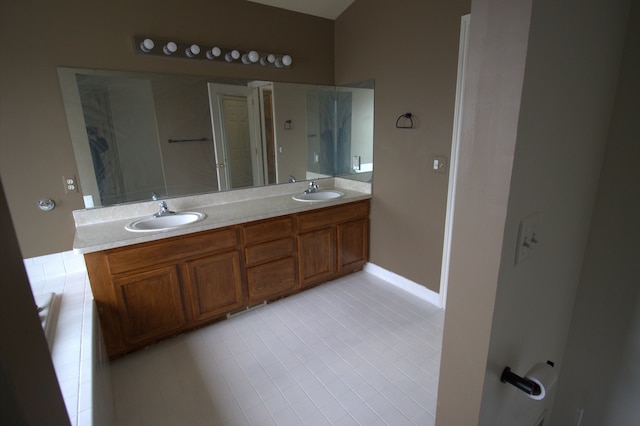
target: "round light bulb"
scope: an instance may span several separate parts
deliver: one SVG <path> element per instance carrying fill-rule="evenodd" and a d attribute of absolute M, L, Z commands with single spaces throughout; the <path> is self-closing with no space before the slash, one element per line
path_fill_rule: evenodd
<path fill-rule="evenodd" d="M 140 48 L 143 52 L 147 53 L 151 51 L 154 47 L 155 45 L 152 39 L 146 39 L 140 44 Z"/>
<path fill-rule="evenodd" d="M 229 52 L 225 54 L 225 60 L 228 62 L 232 62 L 234 60 L 232 56 L 232 54 L 233 53 Z"/>
<path fill-rule="evenodd" d="M 251 62 L 249 58 L 248 54 L 243 54 L 241 59 L 243 64 L 250 64 Z"/>
<path fill-rule="evenodd" d="M 284 66 L 283 63 L 283 62 L 281 58 L 277 58 L 275 61 L 275 66 L 278 68 L 282 68 Z"/>
<path fill-rule="evenodd" d="M 249 60 L 253 63 L 259 62 L 258 61 L 260 57 L 257 51 L 250 51 L 248 55 Z"/>
<path fill-rule="evenodd" d="M 282 57 L 282 61 L 283 65 L 288 67 L 289 66 L 292 64 L 292 60 L 291 56 L 287 55 L 285 55 Z"/>
<path fill-rule="evenodd" d="M 267 57 L 267 62 L 270 63 L 274 63 L 276 59 L 275 55 L 271 54 L 270 53 Z"/>
<path fill-rule="evenodd" d="M 167 55 L 170 55 L 176 52 L 177 51 L 177 47 L 176 43 L 172 42 L 168 42 L 163 48 L 163 52 Z"/>
<path fill-rule="evenodd" d="M 193 57 L 198 55 L 200 52 L 200 48 L 198 45 L 194 44 L 185 50 L 185 54 L 189 57 Z"/>
<path fill-rule="evenodd" d="M 217 47 L 215 47 L 207 51 L 206 56 L 209 59 L 213 59 L 220 56 L 221 54 L 221 49 Z"/>
<path fill-rule="evenodd" d="M 232 58 L 236 60 L 240 58 L 240 52 L 237 50 L 233 50 L 231 53 Z"/>

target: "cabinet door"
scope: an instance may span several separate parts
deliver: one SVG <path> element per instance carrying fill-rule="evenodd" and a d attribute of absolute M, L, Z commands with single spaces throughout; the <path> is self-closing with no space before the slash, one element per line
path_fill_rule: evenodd
<path fill-rule="evenodd" d="M 283 295 L 292 293 L 296 290 L 297 282 L 295 275 L 295 260 L 292 256 L 253 267 L 247 269 L 247 278 L 249 297 L 249 302 L 251 305 Z"/>
<path fill-rule="evenodd" d="M 338 272 L 348 273 L 361 268 L 365 264 L 368 259 L 368 219 L 364 219 L 342 224 L 337 226 L 338 244 Z"/>
<path fill-rule="evenodd" d="M 245 306 L 245 298 L 243 290 L 240 263 L 240 257 L 238 251 L 232 251 L 213 255 L 187 262 L 185 266 L 186 278 L 184 284 L 193 320 L 197 322 L 212 319 L 241 308 Z"/>
<path fill-rule="evenodd" d="M 336 269 L 335 228 L 331 227 L 298 235 L 299 275 L 300 281 L 300 285 L 304 287 L 330 279 L 334 276 Z"/>
<path fill-rule="evenodd" d="M 124 276 L 114 279 L 114 287 L 120 308 L 118 313 L 126 343 L 132 345 L 137 345 L 149 342 L 178 330 L 184 325 L 186 320 L 181 295 L 177 268 L 173 266 Z"/>

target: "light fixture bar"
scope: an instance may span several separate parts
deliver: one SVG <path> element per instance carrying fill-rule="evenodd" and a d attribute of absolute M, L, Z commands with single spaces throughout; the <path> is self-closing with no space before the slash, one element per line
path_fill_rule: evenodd
<path fill-rule="evenodd" d="M 255 50 L 246 50 L 229 48 L 213 45 L 208 45 L 155 38 L 146 36 L 134 36 L 134 43 L 135 51 L 140 54 L 167 57 L 225 63 L 233 63 L 285 69 L 290 69 L 292 65 L 292 59 L 290 55 L 286 54 L 279 54 L 271 52 L 262 52 Z"/>

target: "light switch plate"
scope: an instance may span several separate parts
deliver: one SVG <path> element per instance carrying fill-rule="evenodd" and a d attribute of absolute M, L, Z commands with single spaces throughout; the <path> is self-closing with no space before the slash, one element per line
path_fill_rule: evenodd
<path fill-rule="evenodd" d="M 439 173 L 444 174 L 447 172 L 447 168 L 448 164 L 447 157 L 441 156 L 434 156 L 433 159 L 433 170 L 435 173 Z"/>
<path fill-rule="evenodd" d="M 519 224 L 517 241 L 514 264 L 517 265 L 532 255 L 536 251 L 539 244 L 539 236 L 538 232 L 539 214 L 535 213 L 521 220 Z"/>

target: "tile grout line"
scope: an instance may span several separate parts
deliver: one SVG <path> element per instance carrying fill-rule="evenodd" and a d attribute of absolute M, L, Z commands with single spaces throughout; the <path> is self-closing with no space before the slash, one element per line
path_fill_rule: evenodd
<path fill-rule="evenodd" d="M 389 379 L 385 373 L 381 371 L 374 365 L 368 360 L 363 358 L 360 354 L 359 355 L 370 365 L 377 370 L 379 374 L 386 378 L 389 382 L 393 383 L 393 381 Z M 430 394 L 432 394 L 418 382 L 416 382 L 413 378 L 409 376 L 403 371 L 399 370 L 408 378 L 415 383 L 421 387 Z M 403 390 L 399 388 L 398 389 L 413 401 L 420 406 L 423 406 L 410 395 Z M 381 395 L 390 402 L 396 409 L 401 410 L 383 394 Z M 375 351 L 375 348 L 371 347 L 368 343 L 364 342 L 368 346 Z M 410 362 L 415 365 L 411 360 L 407 360 Z M 423 370 L 425 373 L 430 375 L 429 373 Z M 431 414 L 435 416 L 435 413 L 429 413 Z M 395 350 L 394 348 L 390 347 L 391 349 Z M 341 323 L 340 326 L 344 327 Z M 421 368 L 416 365 L 416 367 Z M 407 414 L 403 413 L 405 416 Z"/>

